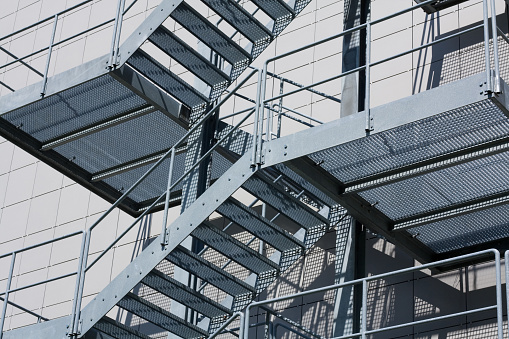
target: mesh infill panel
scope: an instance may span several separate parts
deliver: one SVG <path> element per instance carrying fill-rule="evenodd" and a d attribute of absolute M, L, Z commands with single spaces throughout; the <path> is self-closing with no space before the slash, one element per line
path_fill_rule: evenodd
<path fill-rule="evenodd" d="M 8 113 L 1 117 L 40 141 L 44 142 L 93 124 L 121 113 L 146 105 L 145 101 L 108 75 L 105 75 L 41 100 Z"/>
<path fill-rule="evenodd" d="M 507 135 L 509 131 L 509 121 L 500 109 L 490 100 L 485 100 L 424 119 L 364 138 L 359 139 L 310 155 L 312 159 L 317 162 L 324 162 L 320 165 L 339 180 L 345 183 L 351 182 L 432 158 L 485 142 L 496 140 Z"/>
<path fill-rule="evenodd" d="M 441 253 L 447 252 L 466 247 L 477 245 L 507 237 L 509 233 L 509 205 L 506 204 L 468 214 L 462 215 L 448 219 L 435 222 L 408 230 L 408 232 L 436 252 Z"/>
<path fill-rule="evenodd" d="M 426 174 L 359 193 L 359 195 L 371 203 L 376 204 L 376 208 L 394 220 L 406 218 L 423 213 L 445 208 L 453 207 L 456 205 L 509 190 L 509 181 L 506 174 L 509 173 L 509 151 L 476 160 Z"/>
<path fill-rule="evenodd" d="M 184 135 L 186 130 L 162 113 L 158 111 L 128 121 L 55 148 L 57 152 L 91 173 L 96 173 L 121 164 L 138 159 L 144 156 L 168 149 Z"/>

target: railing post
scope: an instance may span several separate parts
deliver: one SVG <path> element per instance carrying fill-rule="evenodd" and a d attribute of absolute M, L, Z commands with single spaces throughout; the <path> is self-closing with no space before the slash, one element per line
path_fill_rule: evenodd
<path fill-rule="evenodd" d="M 123 13 L 125 5 L 125 0 L 118 0 L 117 8 L 114 25 L 111 46 L 109 64 L 108 62 L 109 67 L 113 69 L 116 66 L 118 55 L 119 44 L 122 24 L 123 18 Z"/>
<path fill-rule="evenodd" d="M 498 250 L 493 250 L 495 257 L 496 282 L 496 291 L 497 313 L 497 327 L 498 339 L 503 339 L 503 312 L 502 298 L 501 275 L 501 271 L 500 254 Z"/>
<path fill-rule="evenodd" d="M 82 236 L 82 240 L 80 248 L 80 256 L 78 261 L 78 265 L 76 277 L 75 289 L 72 307 L 71 314 L 71 323 L 70 323 L 67 335 L 72 336 L 73 334 L 75 322 L 79 321 L 79 317 L 75 317 L 79 310 L 77 310 L 79 290 L 80 288 L 80 278 L 82 273 L 83 256 L 86 243 L 87 233 L 88 232 L 84 231 Z"/>
<path fill-rule="evenodd" d="M 168 243 L 169 235 L 169 229 L 167 225 L 168 215 L 169 203 L 171 192 L 171 185 L 173 173 L 176 145 L 172 149 L 171 155 L 167 187 L 165 204 L 163 222 L 162 226 L 161 239 L 161 245 L 165 247 Z"/>
<path fill-rule="evenodd" d="M 362 339 L 366 339 L 367 321 L 367 280 L 363 278 L 362 283 L 362 296 L 361 325 L 361 337 Z"/>
<path fill-rule="evenodd" d="M 265 62 L 262 69 L 261 74 L 261 78 L 260 101 L 260 108 L 259 121 L 260 125 L 258 133 L 259 137 L 257 147 L 257 164 L 261 165 L 263 162 L 262 148 L 263 142 L 263 123 L 265 107 L 265 98 L 267 71 L 267 62 Z M 269 119 L 267 116 L 267 129 L 266 134 L 270 133 L 268 127 Z"/>
<path fill-rule="evenodd" d="M 253 125 L 254 130 L 253 135 L 251 163 L 251 167 L 255 167 L 257 163 L 256 158 L 257 160 L 257 148 L 258 150 L 257 143 L 261 142 L 258 138 L 259 123 L 261 94 L 262 71 L 259 68 L 258 73 L 257 90 L 256 94 L 255 113 Z"/>
<path fill-rule="evenodd" d="M 484 40 L 485 58 L 486 80 L 486 85 L 487 87 L 486 92 L 491 94 L 492 90 L 492 80 L 491 69 L 489 41 L 489 22 L 488 5 L 487 0 L 483 0 L 483 20 Z"/>
<path fill-rule="evenodd" d="M 15 264 L 16 256 L 16 252 L 13 252 L 11 258 L 10 268 L 5 292 L 4 299 L 0 321 L 0 339 L 2 339 L 5 320 L 6 315 L 9 296 L 9 291 L 11 287 L 13 273 Z"/>
<path fill-rule="evenodd" d="M 366 23 L 366 35 L 365 68 L 365 111 L 366 116 L 365 129 L 367 133 L 373 130 L 372 118 L 370 114 L 370 78 L 371 56 L 371 24 L 369 18 Z"/>
<path fill-rule="evenodd" d="M 497 28 L 496 9 L 495 0 L 491 0 L 491 13 L 492 35 L 493 42 L 494 60 L 495 75 L 494 84 L 495 87 L 494 90 L 495 93 L 501 93 L 500 82 L 500 73 L 498 47 L 498 33 Z"/>
<path fill-rule="evenodd" d="M 277 127 L 277 133 L 276 137 L 279 138 L 281 137 L 281 130 L 282 118 L 283 102 L 283 98 L 282 96 L 279 100 L 278 114 Z M 280 79 L 280 88 L 279 95 L 283 95 L 284 89 L 284 80 Z"/>
<path fill-rule="evenodd" d="M 80 257 L 79 262 L 79 277 L 76 290 L 75 297 L 75 307 L 72 322 L 70 337 L 75 336 L 79 334 L 79 327 L 82 298 L 83 296 L 84 287 L 86 271 L 88 255 L 89 251 L 91 234 L 91 230 L 89 230 L 84 233 L 84 241 L 82 241 L 82 245 Z"/>
<path fill-rule="evenodd" d="M 50 65 L 51 58 L 56 31 L 57 26 L 58 22 L 58 15 L 57 13 L 54 17 L 54 21 L 52 33 L 50 40 L 50 43 L 48 49 L 48 54 L 46 62 L 45 70 L 43 74 L 43 79 L 41 91 L 41 97 L 45 96 L 46 91 L 48 74 Z"/>

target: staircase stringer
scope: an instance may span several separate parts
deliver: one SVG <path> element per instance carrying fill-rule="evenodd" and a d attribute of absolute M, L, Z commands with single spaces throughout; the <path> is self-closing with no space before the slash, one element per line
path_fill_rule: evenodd
<path fill-rule="evenodd" d="M 119 48 L 117 60 L 113 60 L 114 65 L 107 65 L 111 68 L 117 68 L 124 65 L 129 57 L 137 50 L 141 47 L 141 46 L 149 37 L 170 15 L 173 11 L 183 0 L 163 0 L 138 27 L 132 33 Z"/>
<path fill-rule="evenodd" d="M 248 179 L 255 173 L 256 169 L 250 167 L 251 162 L 250 155 L 246 154 L 234 164 L 206 191 L 171 224 L 170 235 L 168 245 L 163 247 L 159 241 L 154 241 L 137 257 L 82 310 L 80 318 L 81 326 L 80 337 L 89 330 L 104 316 L 153 269 L 198 226 L 244 183 Z"/>

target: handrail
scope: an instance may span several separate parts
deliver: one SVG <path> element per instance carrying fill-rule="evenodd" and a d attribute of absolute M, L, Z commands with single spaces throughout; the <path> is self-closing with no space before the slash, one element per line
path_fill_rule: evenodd
<path fill-rule="evenodd" d="M 29 246 L 0 255 L 0 259 L 11 256 L 11 260 L 5 292 L 0 293 L 0 296 L 5 296 L 0 298 L 3 302 L 2 309 L 0 316 L 0 339 L 3 337 L 3 330 L 7 309 L 7 304 L 14 304 L 9 301 L 9 294 L 15 292 L 31 288 L 43 284 L 62 279 L 75 275 L 79 275 L 80 265 L 76 271 L 27 285 L 11 289 L 11 285 L 14 274 L 14 268 L 17 254 L 21 253 L 43 246 L 47 245 L 81 234 L 84 239 L 86 233 L 83 231 L 78 231 L 53 239 Z M 26 309 L 19 305 L 15 304 L 14 306 L 19 308 L 30 314 L 38 317 L 38 319 L 43 319 L 42 317 L 29 310 Z"/>
<path fill-rule="evenodd" d="M 419 324 L 429 323 L 435 321 L 496 309 L 497 313 L 497 327 L 498 339 L 503 339 L 503 327 L 501 273 L 500 253 L 494 249 L 490 249 L 469 254 L 412 267 L 353 280 L 346 282 L 288 295 L 256 302 L 249 304 L 244 312 L 244 326 L 245 339 L 248 339 L 248 335 L 250 311 L 252 308 L 287 300 L 302 297 L 316 293 L 325 292 L 355 285 L 362 284 L 362 304 L 361 327 L 360 332 L 333 338 L 334 339 L 342 339 L 358 337 L 366 338 L 367 335 Z M 473 259 L 487 257 L 493 255 L 495 263 L 496 279 L 495 285 L 496 299 L 496 305 L 478 308 L 427 319 L 415 321 L 397 325 L 384 327 L 373 330 L 367 330 L 367 282 L 388 277 L 422 270 L 457 263 L 467 262 Z M 509 266 L 508 262 L 509 256 L 509 251 L 505 252 L 506 264 L 506 276 L 509 280 Z"/>

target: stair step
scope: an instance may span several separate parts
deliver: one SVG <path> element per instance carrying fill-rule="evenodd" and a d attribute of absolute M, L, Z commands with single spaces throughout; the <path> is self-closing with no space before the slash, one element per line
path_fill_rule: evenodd
<path fill-rule="evenodd" d="M 255 290 L 255 288 L 237 278 L 192 252 L 181 246 L 177 246 L 166 258 L 169 261 L 183 269 L 195 275 L 220 289 L 225 292 L 233 296 L 241 296 L 253 297 Z"/>
<path fill-rule="evenodd" d="M 272 32 L 275 35 L 279 34 L 292 20 L 294 16 L 294 12 L 292 8 L 287 5 L 285 1 L 281 0 L 252 0 L 254 4 L 255 4 L 261 9 L 270 17 L 274 20 L 274 26 Z"/>
<path fill-rule="evenodd" d="M 271 206 L 275 209 L 307 230 L 318 227 L 324 228 L 328 228 L 328 220 L 317 213 L 286 192 L 283 188 L 278 185 L 276 185 L 262 173 L 259 172 L 244 183 L 242 187 L 252 194 Z"/>
<path fill-rule="evenodd" d="M 234 79 L 249 65 L 251 58 L 250 54 L 234 42 L 214 25 L 185 2 L 181 2 L 179 6 L 172 12 L 170 16 L 191 33 L 202 41 L 210 48 L 223 57 L 226 61 L 232 65 L 230 77 Z"/>
<path fill-rule="evenodd" d="M 230 0 L 202 0 L 206 4 L 225 20 L 229 23 L 254 44 L 251 53 L 254 57 L 258 55 L 267 47 L 271 40 L 272 34 L 268 29 L 259 22 L 250 14 L 234 1 Z"/>
<path fill-rule="evenodd" d="M 122 308 L 162 328 L 183 338 L 205 338 L 209 336 L 207 332 L 192 324 L 151 303 L 130 292 L 123 298 L 119 301 L 117 305 Z"/>
<path fill-rule="evenodd" d="M 267 219 L 261 216 L 254 211 L 235 199 L 231 197 L 216 210 L 220 214 L 244 228 L 255 236 L 261 239 L 281 252 L 294 251 L 301 253 L 304 245 L 290 234 L 283 230 L 278 226 L 274 224 Z"/>
<path fill-rule="evenodd" d="M 105 316 L 100 319 L 94 326 L 95 329 L 106 334 L 115 338 L 122 339 L 150 339 L 150 337 L 135 330 L 128 326 L 122 324 L 110 318 Z"/>
<path fill-rule="evenodd" d="M 210 61 L 197 52 L 173 33 L 163 26 L 160 26 L 149 38 L 150 41 L 161 49 L 202 80 L 212 88 L 211 92 L 209 96 L 211 100 L 216 99 L 228 86 L 230 81 L 229 77 L 212 64 Z"/>
<path fill-rule="evenodd" d="M 209 223 L 205 221 L 193 231 L 192 235 L 217 251 L 230 258 L 248 269 L 252 272 L 260 275 L 267 272 L 276 272 L 278 269 L 278 265 L 274 262 L 261 255 L 257 252 L 226 233 L 219 230 Z"/>
<path fill-rule="evenodd" d="M 208 99 L 198 92 L 191 86 L 180 79 L 165 67 L 142 50 L 138 49 L 128 60 L 128 63 L 135 68 L 145 76 L 160 86 L 178 100 L 185 104 L 195 112 L 201 112 L 205 111 Z"/>
<path fill-rule="evenodd" d="M 177 281 L 169 277 L 163 273 L 155 269 L 154 268 L 142 281 L 142 283 L 176 301 L 187 306 L 209 318 L 223 317 L 226 315 L 227 317 L 231 316 L 233 312 L 229 309 L 212 300 L 200 293 Z"/>

